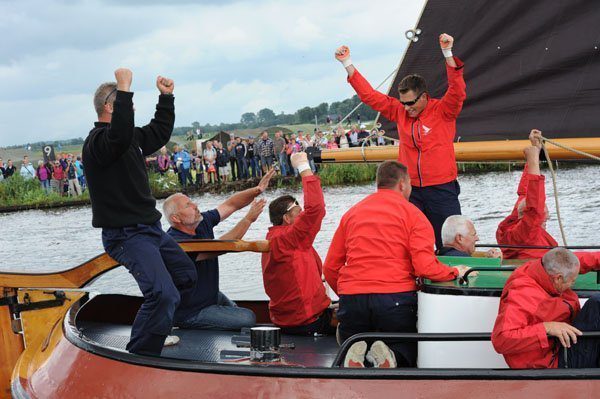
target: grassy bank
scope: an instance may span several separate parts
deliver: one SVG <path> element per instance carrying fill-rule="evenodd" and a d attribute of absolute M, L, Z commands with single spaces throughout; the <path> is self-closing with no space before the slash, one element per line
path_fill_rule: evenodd
<path fill-rule="evenodd" d="M 54 204 L 58 205 L 62 204 L 66 205 L 72 203 L 81 203 L 89 200 L 88 192 L 84 192 L 82 196 L 76 197 L 61 197 L 58 193 L 54 192 L 47 193 L 41 186 L 39 180 L 25 180 L 18 173 L 9 178 L 0 182 L 0 208 L 18 206 L 35 208 L 38 205 Z"/>

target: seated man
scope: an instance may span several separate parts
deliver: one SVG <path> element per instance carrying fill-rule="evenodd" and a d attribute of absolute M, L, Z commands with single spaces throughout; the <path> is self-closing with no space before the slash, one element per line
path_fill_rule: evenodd
<path fill-rule="evenodd" d="M 291 155 L 291 166 L 301 174 L 304 196 L 304 210 L 292 196 L 286 195 L 275 199 L 269 206 L 269 215 L 273 226 L 269 228 L 266 238 L 270 241 L 271 252 L 262 254 L 262 266 L 265 291 L 270 298 L 269 309 L 271 321 L 282 329 L 283 333 L 303 335 L 324 334 L 334 333 L 335 329 L 331 325 L 332 311 L 329 307 L 331 301 L 326 293 L 322 278 L 322 261 L 313 246 L 314 240 L 320 229 L 325 213 L 325 205 L 319 177 L 314 176 L 309 164 L 306 153 L 301 152 Z"/>
<path fill-rule="evenodd" d="M 377 172 L 377 192 L 368 196 L 345 213 L 333 238 L 324 266 L 325 279 L 340 298 L 337 316 L 339 321 L 338 332 L 341 341 L 361 332 L 416 332 L 417 311 L 416 276 L 438 281 L 452 280 L 469 268 L 463 266 L 454 268 L 440 263 L 435 256 L 433 249 L 435 240 L 433 229 L 426 217 L 417 207 L 408 201 L 411 191 L 410 178 L 406 167 L 397 161 L 386 161 L 379 166 Z M 415 343 L 402 343 L 390 345 L 393 353 L 381 342 L 375 342 L 366 358 L 376 367 L 416 366 L 417 347 Z M 364 367 L 366 344 L 359 342 L 351 347 L 345 362 L 346 367 Z"/>
<path fill-rule="evenodd" d="M 503 355 L 510 368 L 582 368 L 599 366 L 600 341 L 587 339 L 578 341 L 577 337 L 583 331 L 600 331 L 600 295 L 591 296 L 581 310 L 577 294 L 569 288 L 574 284 L 577 275 L 600 269 L 600 252 L 582 252 L 575 254 L 564 248 L 555 248 L 546 253 L 542 259 L 533 260 L 515 270 L 507 281 L 501 296 L 499 311 L 492 334 L 492 342 L 497 352 Z M 549 339 L 548 336 L 557 338 L 563 346 L 568 348 L 568 364 L 564 364 L 564 358 L 557 342 Z"/>
<path fill-rule="evenodd" d="M 447 218 L 444 223 L 441 231 L 443 246 L 437 253 L 440 256 L 454 256 L 471 257 L 475 252 L 475 245 L 479 240 L 476 230 L 472 221 L 464 215 L 452 215 Z M 492 248 L 485 253 L 485 257 L 492 258 L 501 258 L 503 253 L 497 248 Z"/>
<path fill-rule="evenodd" d="M 529 137 L 533 145 L 524 150 L 527 163 L 523 172 L 518 192 L 519 198 L 511 214 L 499 224 L 496 234 L 498 244 L 505 245 L 548 246 L 554 247 L 558 245 L 556 241 L 546 230 L 546 223 L 549 218 L 548 209 L 545 203 L 545 178 L 540 172 L 539 159 L 541 147 L 541 134 L 539 130 L 533 129 Z M 525 259 L 540 258 L 549 250 L 545 249 L 511 248 L 503 248 L 504 259 Z"/>
<path fill-rule="evenodd" d="M 175 313 L 175 325 L 182 328 L 197 329 L 236 330 L 246 327 L 255 326 L 255 315 L 251 310 L 237 307 L 236 304 L 219 291 L 219 268 L 217 254 L 210 255 L 201 253 L 195 260 L 198 278 L 196 286 L 191 294 L 182 299 L 180 304 Z M 270 172 L 264 176 L 256 187 L 248 189 L 233 195 L 215 209 L 200 213 L 195 203 L 186 196 L 180 193 L 174 194 L 167 198 L 163 205 L 163 211 L 171 227 L 168 231 L 169 235 L 179 241 L 191 239 L 214 239 L 214 227 L 233 213 L 251 203 L 256 197 L 264 192 L 274 172 Z M 241 239 L 253 222 L 257 219 L 265 205 L 265 200 L 260 200 L 253 203 L 247 215 L 229 232 L 219 238 L 226 240 Z"/>

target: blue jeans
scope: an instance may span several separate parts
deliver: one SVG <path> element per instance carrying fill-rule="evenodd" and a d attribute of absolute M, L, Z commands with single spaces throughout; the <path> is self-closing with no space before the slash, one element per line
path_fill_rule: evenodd
<path fill-rule="evenodd" d="M 278 156 L 278 160 L 280 168 L 281 174 L 283 176 L 287 176 L 288 172 L 287 158 L 287 154 L 285 152 L 283 153 L 279 153 Z"/>
<path fill-rule="evenodd" d="M 209 306 L 203 309 L 197 314 L 178 324 L 179 328 L 190 329 L 227 330 L 239 330 L 245 327 L 253 327 L 256 323 L 256 316 L 251 310 L 239 307 L 219 290 L 217 304 Z"/>
<path fill-rule="evenodd" d="M 258 176 L 259 178 L 261 175 L 261 173 L 259 169 L 259 158 L 255 156 L 256 157 L 249 158 L 249 166 L 252 170 L 251 175 L 254 178 Z"/>
<path fill-rule="evenodd" d="M 236 159 L 237 163 L 238 171 L 238 179 L 246 179 L 249 177 L 248 174 L 248 165 L 247 160 L 245 157 L 241 156 Z"/>
<path fill-rule="evenodd" d="M 46 180 L 41 180 L 40 182 L 43 189 L 48 193 L 51 191 L 50 180 L 48 179 Z"/>
<path fill-rule="evenodd" d="M 191 294 L 196 285 L 197 275 L 195 264 L 170 235 L 165 234 L 159 221 L 152 225 L 139 225 L 120 228 L 102 228 L 103 245 L 107 253 L 129 271 L 136 281 L 144 297 L 144 301 L 137 314 L 131 330 L 131 338 L 126 349 L 133 353 L 152 355 L 160 355 L 166 337 L 172 329 L 174 313 L 182 298 Z"/>

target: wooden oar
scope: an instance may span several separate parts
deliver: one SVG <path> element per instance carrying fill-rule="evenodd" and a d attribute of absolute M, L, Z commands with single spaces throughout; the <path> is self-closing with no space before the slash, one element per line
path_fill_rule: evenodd
<path fill-rule="evenodd" d="M 43 273 L 20 273 L 0 272 L 0 287 L 9 288 L 81 288 L 94 279 L 121 265 L 105 253 L 73 268 L 59 272 Z M 269 242 L 265 240 L 255 241 L 229 240 L 191 240 L 179 243 L 183 250 L 188 253 L 215 252 L 225 253 L 230 252 L 269 252 Z"/>

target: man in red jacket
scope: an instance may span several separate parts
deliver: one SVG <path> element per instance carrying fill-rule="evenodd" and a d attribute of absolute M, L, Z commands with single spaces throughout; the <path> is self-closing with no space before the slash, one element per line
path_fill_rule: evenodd
<path fill-rule="evenodd" d="M 351 60 L 349 48 L 343 45 L 336 52 L 336 57 L 344 66 L 348 74 L 348 80 L 362 101 L 385 116 L 389 120 L 396 121 L 400 141 L 398 161 L 408 167 L 413 188 L 410 201 L 423 211 L 433 226 L 437 249 L 442 248 L 441 227 L 446 218 L 451 215 L 462 214 L 459 199 L 460 188 L 457 180 L 457 170 L 453 143 L 456 132 L 456 121 L 466 97 L 466 86 L 463 76 L 463 63 L 452 54 L 453 37 L 443 33 L 439 38 L 442 51 L 445 58 L 448 81 L 448 88 L 442 99 L 435 99 L 428 96 L 425 79 L 418 75 L 409 75 L 403 78 L 399 85 L 399 99 L 384 94 L 375 90 L 356 69 Z"/>
<path fill-rule="evenodd" d="M 541 259 L 533 260 L 518 268 L 507 281 L 501 296 L 499 311 L 492 334 L 492 342 L 497 352 L 503 355 L 510 368 L 573 368 L 598 367 L 600 358 L 600 341 L 591 339 L 577 340 L 582 331 L 600 331 L 600 295 L 591 296 L 581 310 L 578 295 L 569 288 L 574 284 L 577 275 L 600 269 L 600 252 L 581 252 L 575 254 L 564 248 L 555 248 L 546 253 Z M 566 364 L 560 347 L 556 341 L 550 340 L 548 336 L 557 338 L 563 346 L 568 348 L 568 363 Z"/>
<path fill-rule="evenodd" d="M 269 308 L 271 321 L 282 329 L 283 333 L 304 335 L 325 334 L 335 331 L 331 326 L 332 312 L 329 308 L 331 301 L 326 293 L 322 280 L 322 265 L 320 257 L 313 247 L 314 240 L 321 227 L 321 223 L 325 215 L 325 204 L 319 178 L 314 176 L 309 164 L 306 153 L 301 152 L 292 155 L 291 164 L 301 175 L 304 194 L 304 211 L 295 198 L 288 195 L 282 196 L 272 201 L 269 207 L 270 219 L 273 225 L 269 230 L 266 237 L 270 242 L 270 252 L 262 254 L 263 279 L 265 290 L 270 299 Z"/>
<path fill-rule="evenodd" d="M 439 262 L 433 252 L 434 236 L 431 225 L 421 211 L 408 201 L 411 191 L 411 184 L 406 167 L 397 161 L 386 161 L 379 166 L 377 172 L 377 192 L 368 196 L 350 209 L 342 218 L 332 241 L 324 266 L 324 274 L 328 283 L 340 298 L 337 316 L 339 321 L 338 331 L 340 340 L 344 340 L 357 333 L 373 331 L 390 332 L 416 332 L 417 290 L 416 277 L 422 277 L 438 281 L 452 280 L 465 271 L 466 267 L 449 267 Z M 377 367 L 395 367 L 396 363 L 407 366 L 416 366 L 416 344 L 391 344 L 395 356 L 378 356 L 379 350 L 367 354 L 367 359 Z M 358 345 L 359 358 L 346 362 L 346 366 L 362 366 L 366 344 Z"/>
<path fill-rule="evenodd" d="M 540 171 L 539 159 L 541 148 L 541 131 L 533 129 L 530 134 L 532 145 L 524 150 L 527 162 L 519 186 L 518 193 L 519 197 L 511 214 L 499 224 L 496 234 L 498 244 L 507 245 L 548 246 L 554 247 L 558 245 L 556 241 L 546 230 L 546 223 L 549 218 L 548 209 L 545 203 L 545 178 Z M 504 259 L 529 259 L 540 258 L 549 250 L 545 249 L 537 249 L 503 248 Z"/>

